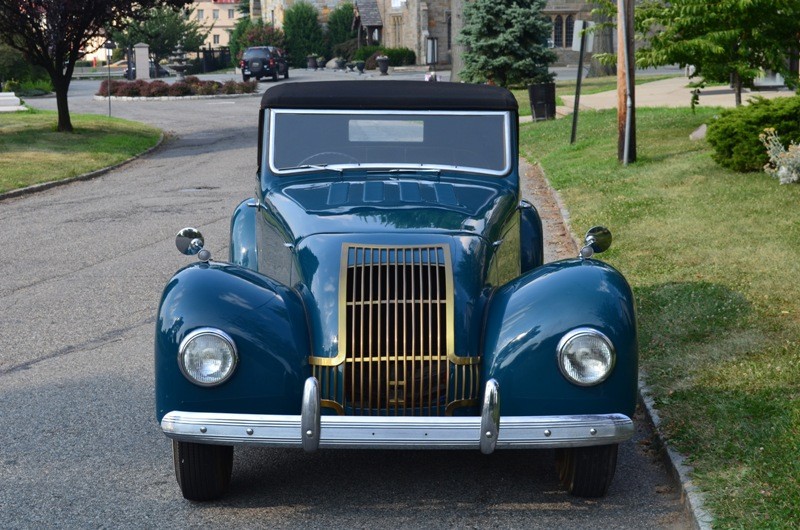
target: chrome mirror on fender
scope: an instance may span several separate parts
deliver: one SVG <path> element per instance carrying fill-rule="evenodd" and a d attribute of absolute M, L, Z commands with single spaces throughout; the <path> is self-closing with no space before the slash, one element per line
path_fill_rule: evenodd
<path fill-rule="evenodd" d="M 203 249 L 204 243 L 204 239 L 201 233 L 196 228 L 188 227 L 181 230 L 176 237 L 176 246 L 181 253 L 185 255 L 197 255 L 199 260 L 205 262 L 209 261 L 211 256 L 209 251 Z"/>
<path fill-rule="evenodd" d="M 610 248 L 612 241 L 612 234 L 606 227 L 600 226 L 595 226 L 588 231 L 584 240 L 584 246 L 580 251 L 579 257 L 583 259 L 587 259 L 591 257 L 596 253 L 602 253 Z"/>

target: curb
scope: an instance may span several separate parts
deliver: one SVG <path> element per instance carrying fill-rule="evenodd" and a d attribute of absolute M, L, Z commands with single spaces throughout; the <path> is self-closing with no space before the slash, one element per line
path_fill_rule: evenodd
<path fill-rule="evenodd" d="M 686 463 L 686 458 L 668 445 L 661 429 L 661 421 L 649 388 L 645 381 L 647 374 L 640 370 L 639 379 L 639 400 L 643 406 L 648 420 L 653 427 L 657 444 L 656 448 L 660 454 L 671 478 L 681 486 L 681 500 L 687 513 L 691 517 L 695 530 L 712 530 L 713 516 L 704 508 L 704 495 L 691 479 L 692 467 Z"/>
<path fill-rule="evenodd" d="M 157 149 L 161 147 L 165 139 L 164 133 L 162 132 L 156 145 L 128 159 L 111 166 L 73 177 L 71 177 L 61 180 L 47 182 L 34 185 L 5 192 L 0 194 L 0 202 L 9 199 L 28 195 L 75 182 L 89 180 L 98 177 L 123 166 L 153 152 Z"/>
<path fill-rule="evenodd" d="M 686 458 L 669 446 L 661 429 L 661 420 L 652 397 L 652 393 L 646 382 L 646 373 L 640 369 L 639 373 L 637 398 L 645 412 L 647 420 L 652 426 L 655 440 L 655 448 L 658 452 L 667 470 L 669 478 L 680 488 L 680 499 L 685 511 L 690 519 L 695 530 L 712 530 L 713 516 L 704 508 L 704 495 L 691 479 L 693 468 L 686 463 Z M 570 215 L 564 204 L 558 191 L 553 188 L 543 169 L 540 165 L 541 175 L 555 202 L 562 216 L 564 223 L 576 246 L 580 249 L 583 244 L 579 239 L 575 237 L 570 222 Z"/>

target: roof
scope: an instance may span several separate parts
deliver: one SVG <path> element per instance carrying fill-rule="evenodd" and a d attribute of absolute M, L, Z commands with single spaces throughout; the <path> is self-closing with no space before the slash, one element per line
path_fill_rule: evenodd
<path fill-rule="evenodd" d="M 356 12 L 358 17 L 360 18 L 360 22 L 363 27 L 382 27 L 383 24 L 376 0 L 357 0 L 355 3 Z"/>
<path fill-rule="evenodd" d="M 285 83 L 269 88 L 262 98 L 261 108 L 318 109 L 399 110 L 484 110 L 497 111 L 518 109 L 517 101 L 508 90 L 495 86 L 445 82 L 405 81 L 320 81 L 322 82 Z"/>

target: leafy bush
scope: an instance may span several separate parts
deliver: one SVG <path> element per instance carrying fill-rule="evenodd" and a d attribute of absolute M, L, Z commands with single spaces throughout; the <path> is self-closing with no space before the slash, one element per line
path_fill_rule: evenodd
<path fill-rule="evenodd" d="M 769 100 L 761 97 L 754 98 L 749 105 L 723 111 L 708 127 L 707 140 L 714 150 L 712 157 L 721 166 L 740 172 L 760 171 L 770 159 L 758 137 L 765 129 L 770 128 L 780 131 L 781 136 L 785 141 L 796 142 L 800 141 L 800 96 Z"/>
<path fill-rule="evenodd" d="M 372 45 L 370 46 L 364 46 L 358 49 L 355 53 L 353 59 L 355 61 L 365 61 L 369 58 L 374 55 L 378 52 L 382 52 L 383 48 L 378 45 Z"/>
<path fill-rule="evenodd" d="M 169 84 L 163 81 L 159 80 L 153 80 L 149 85 L 146 96 L 151 97 L 163 97 L 169 95 Z"/>
<path fill-rule="evenodd" d="M 21 83 L 13 79 L 5 82 L 2 86 L 2 92 L 8 92 L 19 93 L 21 89 Z"/>
<path fill-rule="evenodd" d="M 800 182 L 800 145 L 793 143 L 790 144 L 788 150 L 782 144 L 780 138 L 774 129 L 768 128 L 758 137 L 768 152 L 769 163 L 764 168 L 766 173 L 779 179 L 781 184 L 796 183 Z"/>
<path fill-rule="evenodd" d="M 218 94 L 221 84 L 215 81 L 205 81 L 198 85 L 193 87 L 197 95 L 213 95 Z"/>
<path fill-rule="evenodd" d="M 183 96 L 192 95 L 193 92 L 191 86 L 185 82 L 178 81 L 169 86 L 169 96 Z"/>
<path fill-rule="evenodd" d="M 341 57 L 348 61 L 353 61 L 359 48 L 359 42 L 357 38 L 354 38 L 338 44 L 334 45 L 332 52 L 335 57 Z"/>
<path fill-rule="evenodd" d="M 238 84 L 235 80 L 227 80 L 221 87 L 221 92 L 224 94 L 235 94 L 239 93 Z"/>
<path fill-rule="evenodd" d="M 390 66 L 401 66 L 412 65 L 416 63 L 416 55 L 413 50 L 406 48 L 386 48 L 382 50 L 387 57 L 388 57 Z"/>
<path fill-rule="evenodd" d="M 200 95 L 235 94 L 245 94 L 257 92 L 258 85 L 256 81 L 242 82 L 231 80 L 221 84 L 215 81 L 203 81 L 193 76 L 187 76 L 185 80 L 176 82 L 171 85 L 161 80 L 155 80 L 150 82 L 143 80 L 132 81 L 134 82 L 111 80 L 111 92 L 113 96 L 142 97 L 183 96 Z M 107 96 L 108 81 L 104 79 L 96 95 L 101 96 Z"/>

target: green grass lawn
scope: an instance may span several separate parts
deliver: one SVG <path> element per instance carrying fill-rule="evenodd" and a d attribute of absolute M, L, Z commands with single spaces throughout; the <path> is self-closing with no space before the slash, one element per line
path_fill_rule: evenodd
<path fill-rule="evenodd" d="M 560 191 L 570 212 L 572 229 L 581 235 L 593 224 L 605 224 L 615 236 L 611 251 L 600 256 L 625 273 L 638 299 L 641 365 L 653 390 L 669 441 L 695 465 L 695 483 L 702 487 L 719 528 L 795 528 L 800 518 L 800 266 L 800 185 L 782 185 L 763 173 L 738 174 L 719 167 L 711 159 L 707 142 L 689 140 L 690 133 L 720 110 L 702 107 L 695 115 L 688 109 L 637 109 L 638 162 L 625 167 L 617 162 L 616 111 L 582 112 L 577 145 L 569 146 L 570 119 L 522 125 L 522 153 L 530 162 L 540 162 L 553 186 Z"/>
<path fill-rule="evenodd" d="M 57 116 L 56 112 L 31 110 L 26 112 L 0 114 L 0 193 L 40 183 L 59 180 L 80 175 L 124 161 L 156 145 L 161 135 L 159 130 L 145 125 L 115 118 L 93 115 L 71 115 L 74 133 L 56 133 Z"/>

